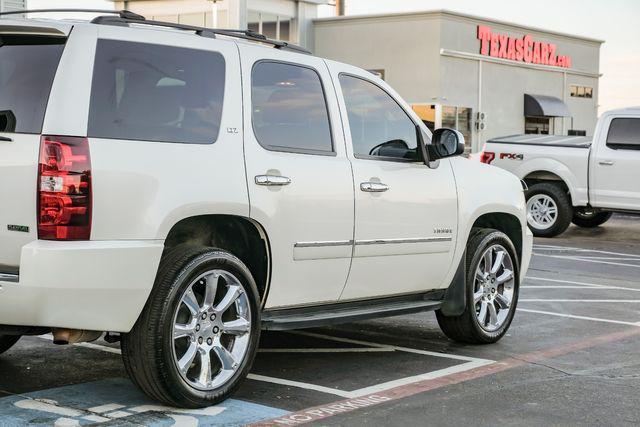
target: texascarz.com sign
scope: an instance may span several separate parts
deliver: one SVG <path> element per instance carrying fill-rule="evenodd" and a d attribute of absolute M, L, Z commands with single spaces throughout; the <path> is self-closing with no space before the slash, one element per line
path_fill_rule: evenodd
<path fill-rule="evenodd" d="M 534 64 L 553 66 L 564 68 L 571 68 L 571 57 L 563 55 L 556 55 L 556 45 L 552 43 L 548 43 L 534 40 L 532 36 L 528 34 L 521 37 L 513 37 L 506 34 L 496 33 L 492 31 L 491 27 L 483 25 L 478 25 L 477 30 L 477 37 L 480 41 L 480 54 L 492 57 Z"/>

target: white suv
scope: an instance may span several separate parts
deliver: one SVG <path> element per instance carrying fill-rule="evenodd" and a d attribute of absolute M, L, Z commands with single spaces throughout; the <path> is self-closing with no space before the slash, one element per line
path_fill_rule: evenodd
<path fill-rule="evenodd" d="M 532 237 L 526 226 L 525 202 L 520 181 L 511 173 L 463 158 L 464 140 L 458 132 L 442 128 L 432 134 L 408 106 L 385 82 L 362 69 L 312 56 L 287 43 L 267 40 L 254 33 L 216 30 L 149 21 L 128 12 L 87 22 L 15 19 L 0 20 L 0 326 L 0 353 L 8 349 L 20 336 L 52 332 L 57 344 L 94 340 L 106 331 L 108 340 L 120 338 L 125 366 L 133 381 L 147 394 L 172 406 L 201 407 L 225 399 L 247 375 L 255 355 L 261 329 L 287 330 L 435 309 L 443 333 L 455 340 L 473 343 L 495 342 L 506 333 L 515 312 L 520 278 L 525 275 L 531 255 Z"/>

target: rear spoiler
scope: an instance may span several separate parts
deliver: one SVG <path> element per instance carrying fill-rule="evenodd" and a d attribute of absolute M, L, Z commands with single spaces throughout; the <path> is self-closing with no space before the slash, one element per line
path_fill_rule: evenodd
<path fill-rule="evenodd" d="M 31 35 L 57 37 L 67 37 L 71 31 L 72 25 L 67 23 L 59 22 L 50 22 L 31 20 L 24 20 L 4 19 L 0 19 L 0 36 L 3 34 L 12 34 Z"/>

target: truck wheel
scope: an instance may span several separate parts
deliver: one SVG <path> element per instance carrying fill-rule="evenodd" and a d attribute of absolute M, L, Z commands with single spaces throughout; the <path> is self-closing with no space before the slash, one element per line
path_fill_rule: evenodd
<path fill-rule="evenodd" d="M 515 249 L 511 241 L 504 233 L 491 229 L 481 229 L 473 231 L 466 248 L 466 309 L 460 316 L 445 316 L 438 310 L 436 315 L 439 325 L 446 336 L 455 341 L 475 344 L 494 343 L 501 339 L 507 331 L 512 321 L 516 309 L 519 292 L 519 271 L 518 260 Z"/>
<path fill-rule="evenodd" d="M 554 237 L 564 232 L 570 225 L 573 215 L 573 210 L 569 195 L 558 185 L 551 183 L 540 183 L 531 186 L 527 193 L 527 222 L 534 236 L 539 237 Z"/>
<path fill-rule="evenodd" d="M 132 330 L 122 338 L 122 355 L 127 372 L 140 389 L 152 398 L 173 407 L 192 408 L 211 406 L 229 397 L 249 372 L 257 350 L 260 332 L 260 304 L 256 284 L 249 270 L 238 258 L 227 252 L 211 248 L 198 248 L 179 246 L 163 256 L 155 284 L 145 308 Z"/>
<path fill-rule="evenodd" d="M 0 335 L 0 354 L 4 353 L 14 346 L 19 340 L 22 337 L 18 335 L 15 336 L 13 335 Z"/>
<path fill-rule="evenodd" d="M 598 212 L 591 209 L 582 207 L 583 208 L 576 208 L 573 215 L 572 222 L 576 225 L 580 227 L 587 228 L 594 228 L 603 224 L 611 218 L 613 214 L 612 212 Z"/>

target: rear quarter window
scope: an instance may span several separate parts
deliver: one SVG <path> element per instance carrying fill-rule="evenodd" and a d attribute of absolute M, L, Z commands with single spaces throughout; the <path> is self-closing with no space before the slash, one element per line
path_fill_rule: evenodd
<path fill-rule="evenodd" d="M 219 133 L 223 104 L 225 81 L 225 61 L 220 53 L 208 51 L 168 46 L 111 40 L 98 40 L 91 95 L 88 135 L 97 138 L 170 142 L 192 144 L 209 144 L 215 142 Z"/>
<path fill-rule="evenodd" d="M 47 104 L 58 65 L 64 48 L 65 38 L 55 37 L 12 35 L 1 35 L 0 40 L 0 132 L 37 134 L 41 133 Z"/>

